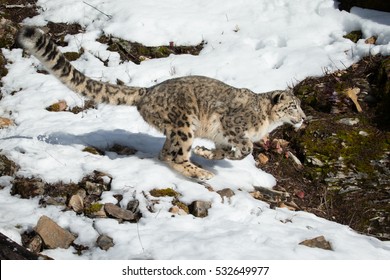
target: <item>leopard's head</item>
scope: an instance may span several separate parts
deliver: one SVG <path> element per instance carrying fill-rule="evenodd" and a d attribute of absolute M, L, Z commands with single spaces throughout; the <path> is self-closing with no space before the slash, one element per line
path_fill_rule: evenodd
<path fill-rule="evenodd" d="M 306 116 L 302 109 L 300 105 L 301 103 L 299 99 L 293 94 L 291 90 L 287 90 L 283 91 L 276 91 L 271 94 L 271 101 L 272 105 L 271 112 L 271 120 L 276 123 L 283 124 L 291 124 L 296 128 L 300 128 L 304 121 Z"/>

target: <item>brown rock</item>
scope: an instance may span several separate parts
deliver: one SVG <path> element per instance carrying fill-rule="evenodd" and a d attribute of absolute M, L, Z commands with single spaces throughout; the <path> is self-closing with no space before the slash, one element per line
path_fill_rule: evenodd
<path fill-rule="evenodd" d="M 61 248 L 68 248 L 75 239 L 75 236 L 68 231 L 62 228 L 47 216 L 42 216 L 39 220 L 35 228 L 34 229 L 37 234 L 41 237 L 46 247 L 50 249 Z"/>
<path fill-rule="evenodd" d="M 104 205 L 104 209 L 107 213 L 109 215 L 115 218 L 122 219 L 122 220 L 131 221 L 136 219 L 136 217 L 133 212 L 129 211 L 130 210 L 123 209 L 116 205 L 112 203 L 107 203 Z"/>
<path fill-rule="evenodd" d="M 373 36 L 368 38 L 365 40 L 366 45 L 367 44 L 375 44 L 377 39 L 375 36 Z"/>
<path fill-rule="evenodd" d="M 324 236 L 318 236 L 318 237 L 311 239 L 305 240 L 299 243 L 300 245 L 304 245 L 313 248 L 319 248 L 327 250 L 333 250 L 330 243 L 326 240 Z"/>
<path fill-rule="evenodd" d="M 14 123 L 11 119 L 0 117 L 0 129 L 5 128 L 14 124 Z"/>
<path fill-rule="evenodd" d="M 262 165 L 268 164 L 266 163 L 270 160 L 269 159 L 264 153 L 260 153 L 258 156 L 258 162 Z"/>
<path fill-rule="evenodd" d="M 48 111 L 55 112 L 65 111 L 67 107 L 67 105 L 66 101 L 62 100 L 60 100 L 60 101 L 51 105 L 47 108 L 46 108 Z"/>
<path fill-rule="evenodd" d="M 200 217 L 202 218 L 207 216 L 208 214 L 208 209 L 211 208 L 211 202 L 203 201 L 193 201 L 189 207 L 190 211 L 190 213 L 196 217 Z"/>

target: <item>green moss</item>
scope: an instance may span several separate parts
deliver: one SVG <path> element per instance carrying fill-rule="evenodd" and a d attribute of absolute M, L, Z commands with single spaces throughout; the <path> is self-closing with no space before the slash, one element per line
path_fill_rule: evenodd
<path fill-rule="evenodd" d="M 88 208 L 87 206 L 84 210 L 84 212 L 86 215 L 90 215 L 95 213 L 101 210 L 104 205 L 100 203 L 95 203 L 91 204 Z"/>
<path fill-rule="evenodd" d="M 96 155 L 102 155 L 105 153 L 99 149 L 96 149 L 98 148 L 87 146 L 89 147 L 86 147 L 81 151 L 86 152 Z"/>
<path fill-rule="evenodd" d="M 170 188 L 165 188 L 167 189 L 154 189 L 150 191 L 150 194 L 155 197 L 164 197 L 162 196 L 176 197 L 180 196 L 180 194 L 174 190 Z"/>
<path fill-rule="evenodd" d="M 350 40 L 355 43 L 360 39 L 362 39 L 363 33 L 362 35 L 362 31 L 358 30 L 354 31 L 353 31 L 343 36 L 345 38 Z"/>

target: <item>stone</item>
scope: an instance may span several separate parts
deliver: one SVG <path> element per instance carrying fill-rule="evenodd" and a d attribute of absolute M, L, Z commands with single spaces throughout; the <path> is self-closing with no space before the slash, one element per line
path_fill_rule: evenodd
<path fill-rule="evenodd" d="M 67 105 L 66 101 L 62 100 L 59 101 L 53 104 L 46 108 L 46 110 L 50 111 L 51 112 L 58 112 L 65 111 L 67 107 Z"/>
<path fill-rule="evenodd" d="M 107 203 L 104 205 L 104 209 L 107 213 L 109 215 L 115 218 L 127 221 L 132 221 L 136 219 L 136 217 L 134 213 L 128 210 L 120 208 L 120 207 L 112 203 Z"/>
<path fill-rule="evenodd" d="M 74 235 L 61 227 L 51 219 L 46 216 L 42 216 L 39 220 L 35 228 L 34 229 L 37 234 L 41 237 L 46 247 L 50 249 L 61 248 L 67 249 L 72 243 L 75 239 Z"/>
<path fill-rule="evenodd" d="M 95 195 L 99 196 L 101 195 L 103 191 L 107 191 L 108 189 L 105 185 L 89 181 L 86 181 L 85 184 L 85 189 L 89 195 Z"/>
<path fill-rule="evenodd" d="M 229 188 L 224 188 L 226 189 L 223 189 L 216 192 L 221 196 L 222 200 L 222 204 L 224 202 L 225 198 L 228 198 L 230 202 L 230 198 L 235 195 L 234 191 Z"/>
<path fill-rule="evenodd" d="M 188 213 L 184 210 L 178 206 L 176 205 L 172 206 L 169 210 L 169 212 L 175 214 L 180 215 L 184 216 L 182 215 L 187 215 Z"/>
<path fill-rule="evenodd" d="M 38 235 L 34 235 L 36 236 L 32 237 L 30 241 L 28 242 L 27 247 L 30 251 L 37 254 L 42 251 L 43 247 L 44 244 L 42 238 Z"/>
<path fill-rule="evenodd" d="M 133 213 L 138 213 L 140 211 L 139 208 L 139 200 L 137 199 L 133 199 L 135 200 L 130 200 L 127 205 L 127 210 L 131 211 Z"/>
<path fill-rule="evenodd" d="M 357 118 L 344 118 L 342 119 L 341 119 L 338 121 L 339 123 L 351 126 L 353 126 L 359 123 L 359 119 Z"/>
<path fill-rule="evenodd" d="M 114 246 L 113 238 L 110 237 L 110 236 L 103 234 L 98 237 L 96 243 L 99 248 L 106 251 L 110 248 Z"/>
<path fill-rule="evenodd" d="M 83 199 L 79 194 L 75 194 L 74 196 L 73 194 L 69 201 L 68 206 L 72 208 L 76 213 L 82 213 L 84 209 L 84 204 Z"/>
<path fill-rule="evenodd" d="M 264 153 L 260 153 L 257 158 L 259 163 L 261 164 L 259 165 L 266 165 L 268 163 L 269 159 Z"/>
<path fill-rule="evenodd" d="M 0 129 L 8 127 L 15 124 L 14 123 L 11 119 L 10 119 L 2 117 L 0 117 Z"/>
<path fill-rule="evenodd" d="M 190 213 L 196 217 L 200 217 L 202 218 L 208 216 L 208 209 L 212 208 L 211 207 L 211 202 L 205 201 L 193 201 L 189 207 Z"/>
<path fill-rule="evenodd" d="M 372 36 L 368 38 L 365 40 L 366 45 L 367 44 L 371 44 L 375 45 L 375 44 L 377 40 L 378 39 L 374 36 Z"/>
<path fill-rule="evenodd" d="M 302 245 L 313 248 L 318 248 L 326 250 L 333 250 L 330 243 L 326 240 L 324 236 L 319 236 L 312 239 L 305 240 L 299 243 L 301 245 Z"/>
<path fill-rule="evenodd" d="M 325 166 L 324 165 L 324 163 L 320 160 L 317 158 L 313 156 L 309 156 L 311 157 L 307 157 L 307 161 L 313 165 L 321 167 Z"/>

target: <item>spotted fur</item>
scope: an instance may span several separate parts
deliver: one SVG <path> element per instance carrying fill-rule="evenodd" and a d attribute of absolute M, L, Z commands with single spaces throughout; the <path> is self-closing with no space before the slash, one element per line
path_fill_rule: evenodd
<path fill-rule="evenodd" d="M 306 116 L 300 106 L 300 102 L 289 90 L 268 92 L 261 94 L 256 94 L 249 90 L 235 88 L 215 79 L 201 76 L 190 76 L 168 80 L 149 88 L 115 85 L 90 79 L 73 67 L 56 46 L 41 30 L 33 27 L 23 27 L 19 33 L 18 40 L 23 47 L 40 60 L 46 68 L 72 90 L 98 102 L 111 104 L 136 106 L 145 121 L 165 134 L 166 140 L 159 157 L 163 161 L 185 176 L 202 180 L 210 179 L 214 174 L 197 166 L 190 161 L 193 141 L 196 137 L 205 138 L 215 142 L 215 149 L 209 149 L 197 146 L 193 149 L 194 153 L 207 159 L 220 160 L 225 158 L 233 160 L 242 159 L 252 152 L 254 142 L 258 141 L 270 132 L 279 126 L 286 123 L 296 126 L 300 126 Z"/>

